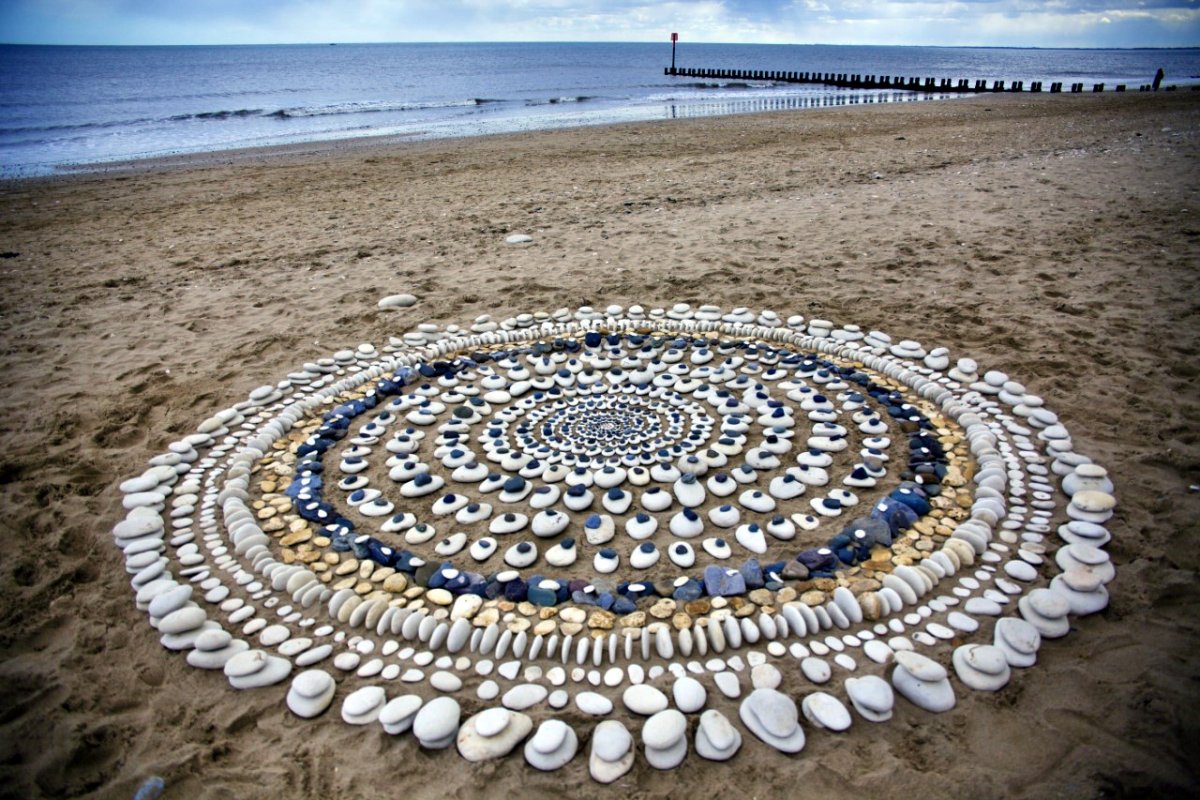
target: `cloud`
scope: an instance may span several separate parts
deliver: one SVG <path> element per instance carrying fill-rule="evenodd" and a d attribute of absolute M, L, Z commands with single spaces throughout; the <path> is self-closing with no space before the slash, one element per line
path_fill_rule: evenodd
<path fill-rule="evenodd" d="M 1086 46 L 1200 46 L 1200 0 L 812 0 L 579 0 L 230 0 L 9 0 L 0 4 L 0 40 L 14 42 L 150 44 L 424 41 L 533 41 L 537 40 L 658 41 L 675 30 L 688 42 Z"/>

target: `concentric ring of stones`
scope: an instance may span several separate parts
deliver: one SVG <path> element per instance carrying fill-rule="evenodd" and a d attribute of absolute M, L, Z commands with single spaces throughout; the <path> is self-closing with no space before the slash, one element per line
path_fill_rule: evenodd
<path fill-rule="evenodd" d="M 589 739 L 588 768 L 596 781 L 611 782 L 631 768 L 640 737 L 643 757 L 655 768 L 673 768 L 690 756 L 726 761 L 743 745 L 743 732 L 786 753 L 801 750 L 807 733 L 890 719 L 899 696 L 929 713 L 947 711 L 963 691 L 1002 691 L 1014 670 L 1033 666 L 1042 640 L 1067 634 L 1071 618 L 1103 610 L 1114 571 L 1104 550 L 1115 501 L 1105 470 L 1074 450 L 1070 434 L 1041 400 L 1009 377 L 920 344 L 821 320 L 677 304 L 669 310 L 613 307 L 475 320 L 468 330 L 424 324 L 378 351 L 369 343 L 308 364 L 212 416 L 120 487 L 128 514 L 114 529 L 137 600 L 167 649 L 183 651 L 192 666 L 223 671 L 232 687 L 249 690 L 290 681 L 285 703 L 299 717 L 319 717 L 339 698 L 342 721 L 412 735 L 427 749 L 455 747 L 469 761 L 500 757 L 521 745 L 528 764 L 543 771 L 563 767 Z M 571 701 L 599 723 L 589 736 L 554 718 Z M 713 691 L 739 702 L 738 725 L 706 701 Z M 647 719 L 639 732 L 609 717 L 618 705 Z M 463 721 L 463 704 L 485 709 Z"/>

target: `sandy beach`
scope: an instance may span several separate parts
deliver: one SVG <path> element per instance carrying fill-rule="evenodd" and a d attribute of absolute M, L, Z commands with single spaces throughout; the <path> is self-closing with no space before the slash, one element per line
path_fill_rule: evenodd
<path fill-rule="evenodd" d="M 152 774 L 166 780 L 164 798 L 631 797 L 1093 798 L 1194 796 L 1200 783 L 1200 625 L 1200 491 L 1200 92 L 1055 96 L 989 95 L 955 100 L 678 121 L 415 143 L 375 140 L 206 156 L 0 184 L 0 432 L 0 593 L 0 797 L 128 798 Z M 715 765 L 693 756 L 676 772 L 658 772 L 642 761 L 611 788 L 592 783 L 582 756 L 557 773 L 537 774 L 518 755 L 479 765 L 336 719 L 298 720 L 283 705 L 286 684 L 244 693 L 163 648 L 137 609 L 110 529 L 123 515 L 118 484 L 208 416 L 310 360 L 369 341 L 379 345 L 422 322 L 452 323 L 583 304 L 667 307 L 676 302 L 764 308 L 883 330 L 1004 371 L 1046 399 L 1072 433 L 1076 448 L 1109 468 L 1120 503 L 1108 548 L 1117 567 L 1110 606 L 1041 648 L 1037 664 L 993 696 L 960 688 L 957 708 L 939 716 L 901 705 L 892 722 L 811 737 L 803 753 L 786 757 L 751 739 L 732 763 Z M 404 291 L 420 298 L 412 308 L 381 312 L 377 300 Z M 511 232 L 533 237 L 526 247 L 504 245 Z M 736 702 L 713 703 L 734 718 Z"/>

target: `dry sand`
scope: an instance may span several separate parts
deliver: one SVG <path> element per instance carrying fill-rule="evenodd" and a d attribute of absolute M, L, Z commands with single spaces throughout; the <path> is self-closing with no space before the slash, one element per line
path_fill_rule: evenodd
<path fill-rule="evenodd" d="M 952 101 L 671 122 L 415 144 L 381 142 L 209 156 L 168 167 L 0 184 L 0 250 L 20 254 L 0 261 L 2 356 L 0 483 L 0 796 L 129 798 L 145 776 L 164 775 L 168 798 L 569 796 L 574 797 L 889 797 L 926 798 L 1187 796 L 1197 785 L 1200 648 L 1197 636 L 1200 484 L 1200 202 L 1200 94 L 988 96 Z M 519 756 L 479 766 L 334 719 L 303 722 L 285 712 L 282 687 L 242 694 L 162 648 L 137 610 L 108 529 L 122 515 L 116 484 L 212 412 L 307 360 L 429 320 L 444 322 L 585 303 L 659 306 L 678 301 L 752 307 L 860 324 L 971 356 L 1026 383 L 1062 416 L 1081 451 L 1110 467 L 1121 503 L 1109 549 L 1119 568 L 1111 606 L 1042 649 L 1038 663 L 996 696 L 962 693 L 956 710 L 935 717 L 903 704 L 893 722 L 811 737 L 804 753 L 785 758 L 750 738 L 734 762 L 717 766 L 693 757 L 676 773 L 657 773 L 642 762 L 614 788 L 591 783 L 582 755 L 559 774 L 534 774 Z M 376 311 L 377 299 L 399 291 L 419 295 L 418 306 L 396 314 Z M 532 234 L 533 246 L 505 247 L 506 233 Z"/>

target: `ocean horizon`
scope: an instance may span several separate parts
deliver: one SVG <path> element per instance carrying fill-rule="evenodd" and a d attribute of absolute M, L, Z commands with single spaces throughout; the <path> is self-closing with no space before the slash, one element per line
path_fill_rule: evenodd
<path fill-rule="evenodd" d="M 763 80 L 699 79 L 663 74 L 672 61 L 670 43 L 328 43 L 263 45 L 0 45 L 0 176 L 48 175 L 65 168 L 101 168 L 113 162 L 244 148 L 385 136 L 416 140 L 767 111 L 794 112 L 837 105 L 944 100 L 958 95 L 887 90 L 846 89 Z M 684 42 L 677 47 L 676 66 L 686 68 L 824 72 L 960 80 L 1055 82 L 1137 87 L 1151 82 L 1159 67 L 1167 73 L 1164 84 L 1187 88 L 1200 82 L 1200 48 L 1103 49 L 820 45 L 737 45 Z"/>

